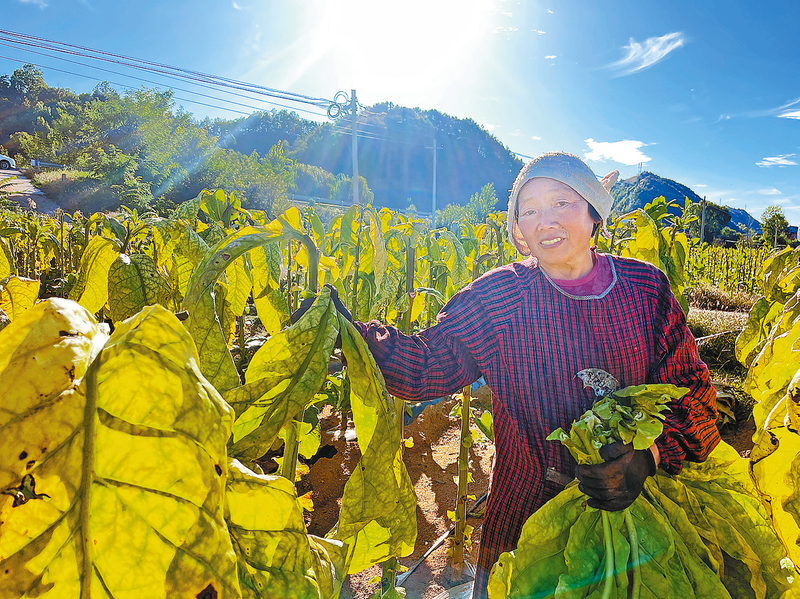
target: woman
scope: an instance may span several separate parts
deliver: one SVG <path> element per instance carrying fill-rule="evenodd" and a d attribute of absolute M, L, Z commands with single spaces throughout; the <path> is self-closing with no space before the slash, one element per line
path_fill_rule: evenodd
<path fill-rule="evenodd" d="M 592 234 L 609 216 L 612 199 L 587 165 L 573 155 L 551 152 L 529 162 L 516 178 L 508 205 L 509 237 L 525 259 L 488 272 L 455 295 L 439 314 L 437 325 L 410 337 L 377 322 L 357 323 L 383 373 L 390 393 L 409 401 L 425 400 L 458 391 L 483 375 L 493 391 L 493 415 L 496 453 L 478 560 L 474 597 L 485 597 L 488 573 L 501 552 L 515 549 L 523 522 L 577 474 L 592 506 L 610 510 L 624 509 L 640 494 L 644 481 L 659 466 L 672 474 L 680 472 L 683 460 L 702 461 L 720 440 L 716 427 L 715 393 L 679 306 L 663 273 L 645 262 L 598 253 L 591 245 Z M 622 386 L 646 383 L 669 383 L 690 388 L 686 396 L 670 405 L 663 433 L 650 450 L 636 451 L 629 445 L 616 444 L 603 449 L 605 464 L 578 468 L 564 446 L 544 440 L 550 432 L 577 419 L 596 400 L 590 389 L 585 389 L 575 374 L 587 368 L 599 368 L 612 374 Z"/>

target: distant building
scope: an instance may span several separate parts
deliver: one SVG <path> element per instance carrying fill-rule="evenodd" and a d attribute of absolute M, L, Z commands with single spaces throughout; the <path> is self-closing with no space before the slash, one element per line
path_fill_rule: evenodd
<path fill-rule="evenodd" d="M 798 236 L 798 227 L 796 226 L 788 226 L 787 229 L 787 236 L 790 241 L 793 241 L 797 240 Z"/>

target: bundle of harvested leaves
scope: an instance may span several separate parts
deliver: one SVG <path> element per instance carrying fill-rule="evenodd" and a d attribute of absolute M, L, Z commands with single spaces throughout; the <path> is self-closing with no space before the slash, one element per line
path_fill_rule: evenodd
<path fill-rule="evenodd" d="M 618 512 L 608 512 L 589 507 L 575 480 L 533 515 L 524 525 L 516 551 L 502 554 L 492 570 L 488 588 L 490 599 L 509 597 L 554 597 L 558 599 L 645 597 L 753 597 L 757 599 L 800 596 L 794 582 L 797 573 L 760 502 L 748 470 L 748 462 L 727 444 L 720 443 L 704 463 L 685 465 L 683 473 L 674 477 L 661 471 L 646 480 L 644 490 L 629 508 Z M 612 391 L 572 425 L 569 434 L 559 428 L 548 438 L 562 442 L 580 464 L 601 463 L 599 447 L 619 441 L 633 444 L 636 449 L 648 448 L 663 430 L 662 413 L 671 399 L 681 397 L 687 390 L 668 385 L 643 385 Z"/>

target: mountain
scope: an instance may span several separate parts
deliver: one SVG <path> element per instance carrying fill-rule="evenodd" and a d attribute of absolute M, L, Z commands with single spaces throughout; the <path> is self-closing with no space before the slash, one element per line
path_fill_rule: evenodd
<path fill-rule="evenodd" d="M 759 222 L 746 211 L 742 209 L 728 207 L 729 212 L 731 215 L 731 220 L 728 226 L 736 231 L 740 230 L 739 225 L 751 229 L 757 234 L 761 234 L 762 230 Z"/>
<path fill-rule="evenodd" d="M 505 205 L 508 191 L 522 165 L 521 161 L 500 142 L 471 119 L 460 119 L 437 111 L 402 107 L 387 102 L 365 108 L 358 116 L 358 157 L 359 175 L 365 178 L 374 196 L 374 204 L 402 210 L 412 203 L 419 212 L 431 212 L 433 180 L 434 143 L 437 149 L 436 164 L 437 209 L 442 210 L 448 203 L 464 204 L 487 183 L 492 183 L 499 198 L 498 203 Z M 348 120 L 320 125 L 315 130 L 296 140 L 287 153 L 292 158 L 302 163 L 320 167 L 329 172 L 349 176 L 352 172 L 352 141 Z"/>
<path fill-rule="evenodd" d="M 642 208 L 654 199 L 663 196 L 669 201 L 674 200 L 682 207 L 687 196 L 694 203 L 702 202 L 702 198 L 687 186 L 672 180 L 661 177 L 653 173 L 645 171 L 636 176 L 617 182 L 610 192 L 614 201 L 612 207 L 612 214 L 618 216 L 638 208 Z M 739 224 L 754 230 L 759 234 L 761 230 L 759 222 L 743 209 L 726 207 L 731 217 L 730 221 L 725 225 L 739 232 Z"/>
<path fill-rule="evenodd" d="M 638 175 L 627 179 L 618 181 L 610 192 L 614 200 L 612 207 L 612 214 L 617 215 L 626 213 L 637 208 L 642 208 L 654 199 L 663 196 L 669 201 L 676 200 L 682 207 L 686 196 L 693 202 L 701 202 L 702 198 L 689 188 L 675 181 L 661 177 L 650 172 L 645 171 Z"/>

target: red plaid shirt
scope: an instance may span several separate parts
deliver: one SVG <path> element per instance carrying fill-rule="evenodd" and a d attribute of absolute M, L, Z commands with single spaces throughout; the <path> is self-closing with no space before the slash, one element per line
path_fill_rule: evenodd
<path fill-rule="evenodd" d="M 411 337 L 374 321 L 359 325 L 392 393 L 408 401 L 423 401 L 458 391 L 483 375 L 493 391 L 493 415 L 496 453 L 479 555 L 474 597 L 485 597 L 488 573 L 501 552 L 514 549 L 526 518 L 564 487 L 546 473 L 551 468 L 572 480 L 576 464 L 564 447 L 545 438 L 554 429 L 568 426 L 593 404 L 595 398 L 575 375 L 584 368 L 600 368 L 614 375 L 623 387 L 643 383 L 671 383 L 691 389 L 683 399 L 671 403 L 663 433 L 656 443 L 661 455 L 661 467 L 672 474 L 680 472 L 683 460 L 703 461 L 720 439 L 716 427 L 716 396 L 681 309 L 663 272 L 639 260 L 613 257 L 617 281 L 602 299 L 576 299 L 565 295 L 548 282 L 532 258 L 494 269 L 456 294 L 442 310 L 436 325 Z"/>

